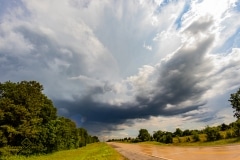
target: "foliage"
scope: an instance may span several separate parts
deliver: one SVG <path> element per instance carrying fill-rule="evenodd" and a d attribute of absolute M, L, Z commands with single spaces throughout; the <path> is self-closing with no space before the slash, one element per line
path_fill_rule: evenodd
<path fill-rule="evenodd" d="M 195 143 L 196 142 L 200 141 L 200 139 L 199 134 L 195 131 L 194 133 L 193 131 L 192 138 Z"/>
<path fill-rule="evenodd" d="M 227 126 L 224 122 L 222 125 L 221 123 L 220 129 L 221 127 L 221 131 L 227 131 L 225 130 L 229 129 L 228 124 Z"/>
<path fill-rule="evenodd" d="M 191 133 L 189 129 L 187 129 L 183 131 L 183 136 L 187 136 L 191 135 Z"/>
<path fill-rule="evenodd" d="M 138 138 L 142 141 L 144 142 L 145 141 L 149 141 L 150 139 L 150 135 L 147 129 L 140 129 L 139 132 Z"/>
<path fill-rule="evenodd" d="M 160 130 L 155 132 L 154 131 L 153 137 L 157 142 L 168 143 L 173 143 L 172 133 L 170 132 L 165 132 Z"/>
<path fill-rule="evenodd" d="M 2 147 L 0 153 L 4 154 L 8 154 L 12 152 L 9 146 L 17 148 L 23 147 L 23 141 L 29 141 L 26 147 L 18 152 L 18 154 L 50 153 L 55 151 L 68 149 L 72 149 L 84 146 L 88 143 L 96 142 L 99 141 L 97 137 L 92 137 L 83 129 L 77 129 L 75 123 L 69 119 L 62 117 L 58 117 L 56 113 L 57 111 L 52 102 L 47 96 L 42 93 L 44 87 L 39 83 L 35 81 L 25 81 L 14 83 L 9 81 L 4 83 L 0 83 L 0 147 Z"/>
<path fill-rule="evenodd" d="M 229 101 L 231 102 L 232 107 L 234 110 L 234 117 L 237 117 L 235 118 L 240 119 L 240 87 L 239 90 L 235 93 L 231 94 L 230 97 Z"/>
<path fill-rule="evenodd" d="M 165 133 L 164 138 L 162 142 L 165 143 L 173 143 L 172 133 L 170 132 L 166 132 L 166 135 Z"/>
<path fill-rule="evenodd" d="M 183 131 L 179 128 L 178 127 L 174 133 L 174 136 L 182 137 L 183 133 Z"/>
<path fill-rule="evenodd" d="M 226 124 L 222 124 L 218 126 L 212 127 L 207 126 L 204 130 L 188 130 L 188 129 L 183 131 L 183 136 L 181 137 L 177 136 L 173 138 L 170 137 L 175 133 L 173 133 L 159 130 L 153 132 L 152 138 L 151 140 L 162 143 L 175 143 L 178 145 L 202 145 L 207 144 L 205 145 L 212 144 L 210 145 L 219 144 L 235 143 L 240 140 L 238 137 L 240 133 L 240 120 L 236 120 L 238 121 L 233 122 L 228 125 Z M 113 141 L 128 142 L 134 143 L 143 142 L 138 137 L 134 138 L 126 138 L 126 137 L 123 139 L 111 139 L 107 141 L 111 142 Z M 190 142 L 196 142 L 194 143 L 188 143 Z M 168 136 L 166 135 L 169 134 Z"/>
<path fill-rule="evenodd" d="M 233 123 L 234 125 L 233 129 L 234 131 L 235 136 L 240 137 L 240 119 L 237 120 L 237 121 Z"/>
<path fill-rule="evenodd" d="M 138 138 L 134 138 L 136 139 L 132 139 L 131 141 L 132 143 L 136 143 L 143 142 Z"/>
<path fill-rule="evenodd" d="M 233 132 L 229 131 L 227 131 L 226 134 L 225 138 L 228 139 L 234 137 L 234 136 Z"/>
<path fill-rule="evenodd" d="M 190 137 L 186 137 L 186 142 L 190 142 L 191 141 Z"/>
<path fill-rule="evenodd" d="M 155 141 L 160 142 L 161 139 L 164 134 L 164 132 L 160 130 L 156 131 L 153 133 L 153 137 Z"/>
<path fill-rule="evenodd" d="M 183 141 L 179 138 L 181 137 L 176 136 L 176 137 L 178 141 L 178 143 L 181 143 Z"/>
<path fill-rule="evenodd" d="M 219 128 L 215 127 L 211 127 L 207 126 L 205 130 L 205 132 L 207 136 L 207 141 L 213 141 L 220 140 L 222 138 L 219 131 Z"/>

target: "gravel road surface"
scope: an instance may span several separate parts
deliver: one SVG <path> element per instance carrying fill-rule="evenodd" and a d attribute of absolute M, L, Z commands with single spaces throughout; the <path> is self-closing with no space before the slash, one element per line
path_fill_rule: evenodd
<path fill-rule="evenodd" d="M 121 144 L 115 143 L 110 143 L 108 144 L 112 147 L 125 157 L 130 160 L 161 160 L 161 158 L 155 157 L 151 155 L 145 153 L 137 150 L 128 148 L 129 147 L 125 148 L 127 146 L 122 146 Z M 164 160 L 163 158 L 162 160 Z"/>
<path fill-rule="evenodd" d="M 240 160 L 240 145 L 229 145 L 225 146 L 207 147 L 186 147 L 164 146 L 160 146 L 148 144 L 130 144 L 122 143 L 110 142 L 108 144 L 118 151 L 121 154 L 130 160 Z"/>

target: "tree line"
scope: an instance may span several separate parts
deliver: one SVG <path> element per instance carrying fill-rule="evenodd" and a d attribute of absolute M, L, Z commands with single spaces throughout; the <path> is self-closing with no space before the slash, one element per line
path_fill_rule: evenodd
<path fill-rule="evenodd" d="M 211 127 L 209 126 L 205 127 L 205 129 L 201 130 L 191 130 L 187 129 L 183 131 L 179 128 L 176 128 L 175 132 L 163 131 L 162 130 L 154 131 L 152 135 L 149 133 L 147 129 L 140 129 L 139 132 L 138 136 L 135 138 L 126 137 L 122 139 L 111 139 L 107 140 L 110 142 L 115 141 L 124 141 L 136 143 L 139 142 L 151 141 L 155 141 L 163 143 L 173 143 L 173 138 L 176 138 L 179 143 L 183 142 L 195 142 L 200 141 L 200 135 L 204 135 L 206 139 L 205 141 L 214 141 L 222 139 L 226 139 L 240 137 L 240 89 L 235 93 L 231 94 L 229 100 L 234 110 L 234 115 L 237 119 L 236 121 L 231 123 L 228 125 L 224 123 L 218 126 Z M 181 138 L 184 137 L 185 139 Z"/>
<path fill-rule="evenodd" d="M 192 130 L 187 129 L 185 130 L 181 130 L 180 128 L 176 128 L 174 132 L 158 130 L 159 131 L 154 131 L 151 135 L 147 129 L 140 129 L 137 137 L 133 138 L 129 137 L 114 139 L 109 139 L 108 142 L 118 141 L 122 141 L 134 143 L 149 141 L 154 141 L 169 144 L 169 143 L 173 143 L 174 138 L 177 139 L 178 144 L 179 143 L 184 142 L 196 142 L 201 141 L 200 136 L 200 135 L 204 135 L 205 142 L 206 141 L 216 141 L 222 139 L 226 139 L 240 137 L 240 120 L 236 120 L 238 121 L 233 122 L 228 125 L 224 123 L 218 126 L 214 126 L 212 127 L 208 126 L 201 130 L 196 130 L 198 129 Z"/>
<path fill-rule="evenodd" d="M 57 116 L 57 110 L 50 99 L 42 93 L 44 87 L 39 82 L 33 81 L 23 81 L 15 83 L 10 81 L 0 83 L 0 156 L 14 154 L 28 154 L 51 153 L 56 151 L 76 148 L 85 146 L 89 143 L 99 142 L 98 136 L 90 136 L 85 128 L 77 128 L 76 123 L 67 118 Z"/>

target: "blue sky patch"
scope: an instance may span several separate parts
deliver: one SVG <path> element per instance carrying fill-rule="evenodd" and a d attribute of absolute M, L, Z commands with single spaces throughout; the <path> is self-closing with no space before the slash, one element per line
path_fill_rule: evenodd
<path fill-rule="evenodd" d="M 177 0 L 164 0 L 159 6 L 157 10 L 155 11 L 158 13 L 159 13 L 163 10 L 161 9 L 165 7 L 169 4 L 178 2 L 178 0 Z"/>
<path fill-rule="evenodd" d="M 222 47 L 217 50 L 218 53 L 226 52 L 227 53 L 231 52 L 232 48 L 236 48 L 240 47 L 240 40 L 239 42 L 240 36 L 240 28 L 238 28 L 236 32 L 229 38 L 228 38 Z"/>
<path fill-rule="evenodd" d="M 182 24 L 182 16 L 187 12 L 190 10 L 190 2 L 188 1 L 187 0 L 182 11 L 176 20 L 175 23 L 177 27 L 177 29 L 181 28 Z"/>
<path fill-rule="evenodd" d="M 238 1 L 234 4 L 237 5 L 233 8 L 237 11 L 240 12 L 240 1 Z"/>

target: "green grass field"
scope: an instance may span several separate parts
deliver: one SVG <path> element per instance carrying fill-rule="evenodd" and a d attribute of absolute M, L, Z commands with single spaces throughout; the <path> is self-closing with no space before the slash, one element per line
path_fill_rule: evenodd
<path fill-rule="evenodd" d="M 31 156 L 27 157 L 23 156 L 17 156 L 5 157 L 4 160 L 127 160 L 116 151 L 108 145 L 105 143 L 93 143 L 95 144 L 90 144 L 85 147 L 77 149 L 71 150 L 62 151 L 56 152 L 52 154 L 37 156 Z M 0 158 L 1 160 L 1 156 Z"/>

